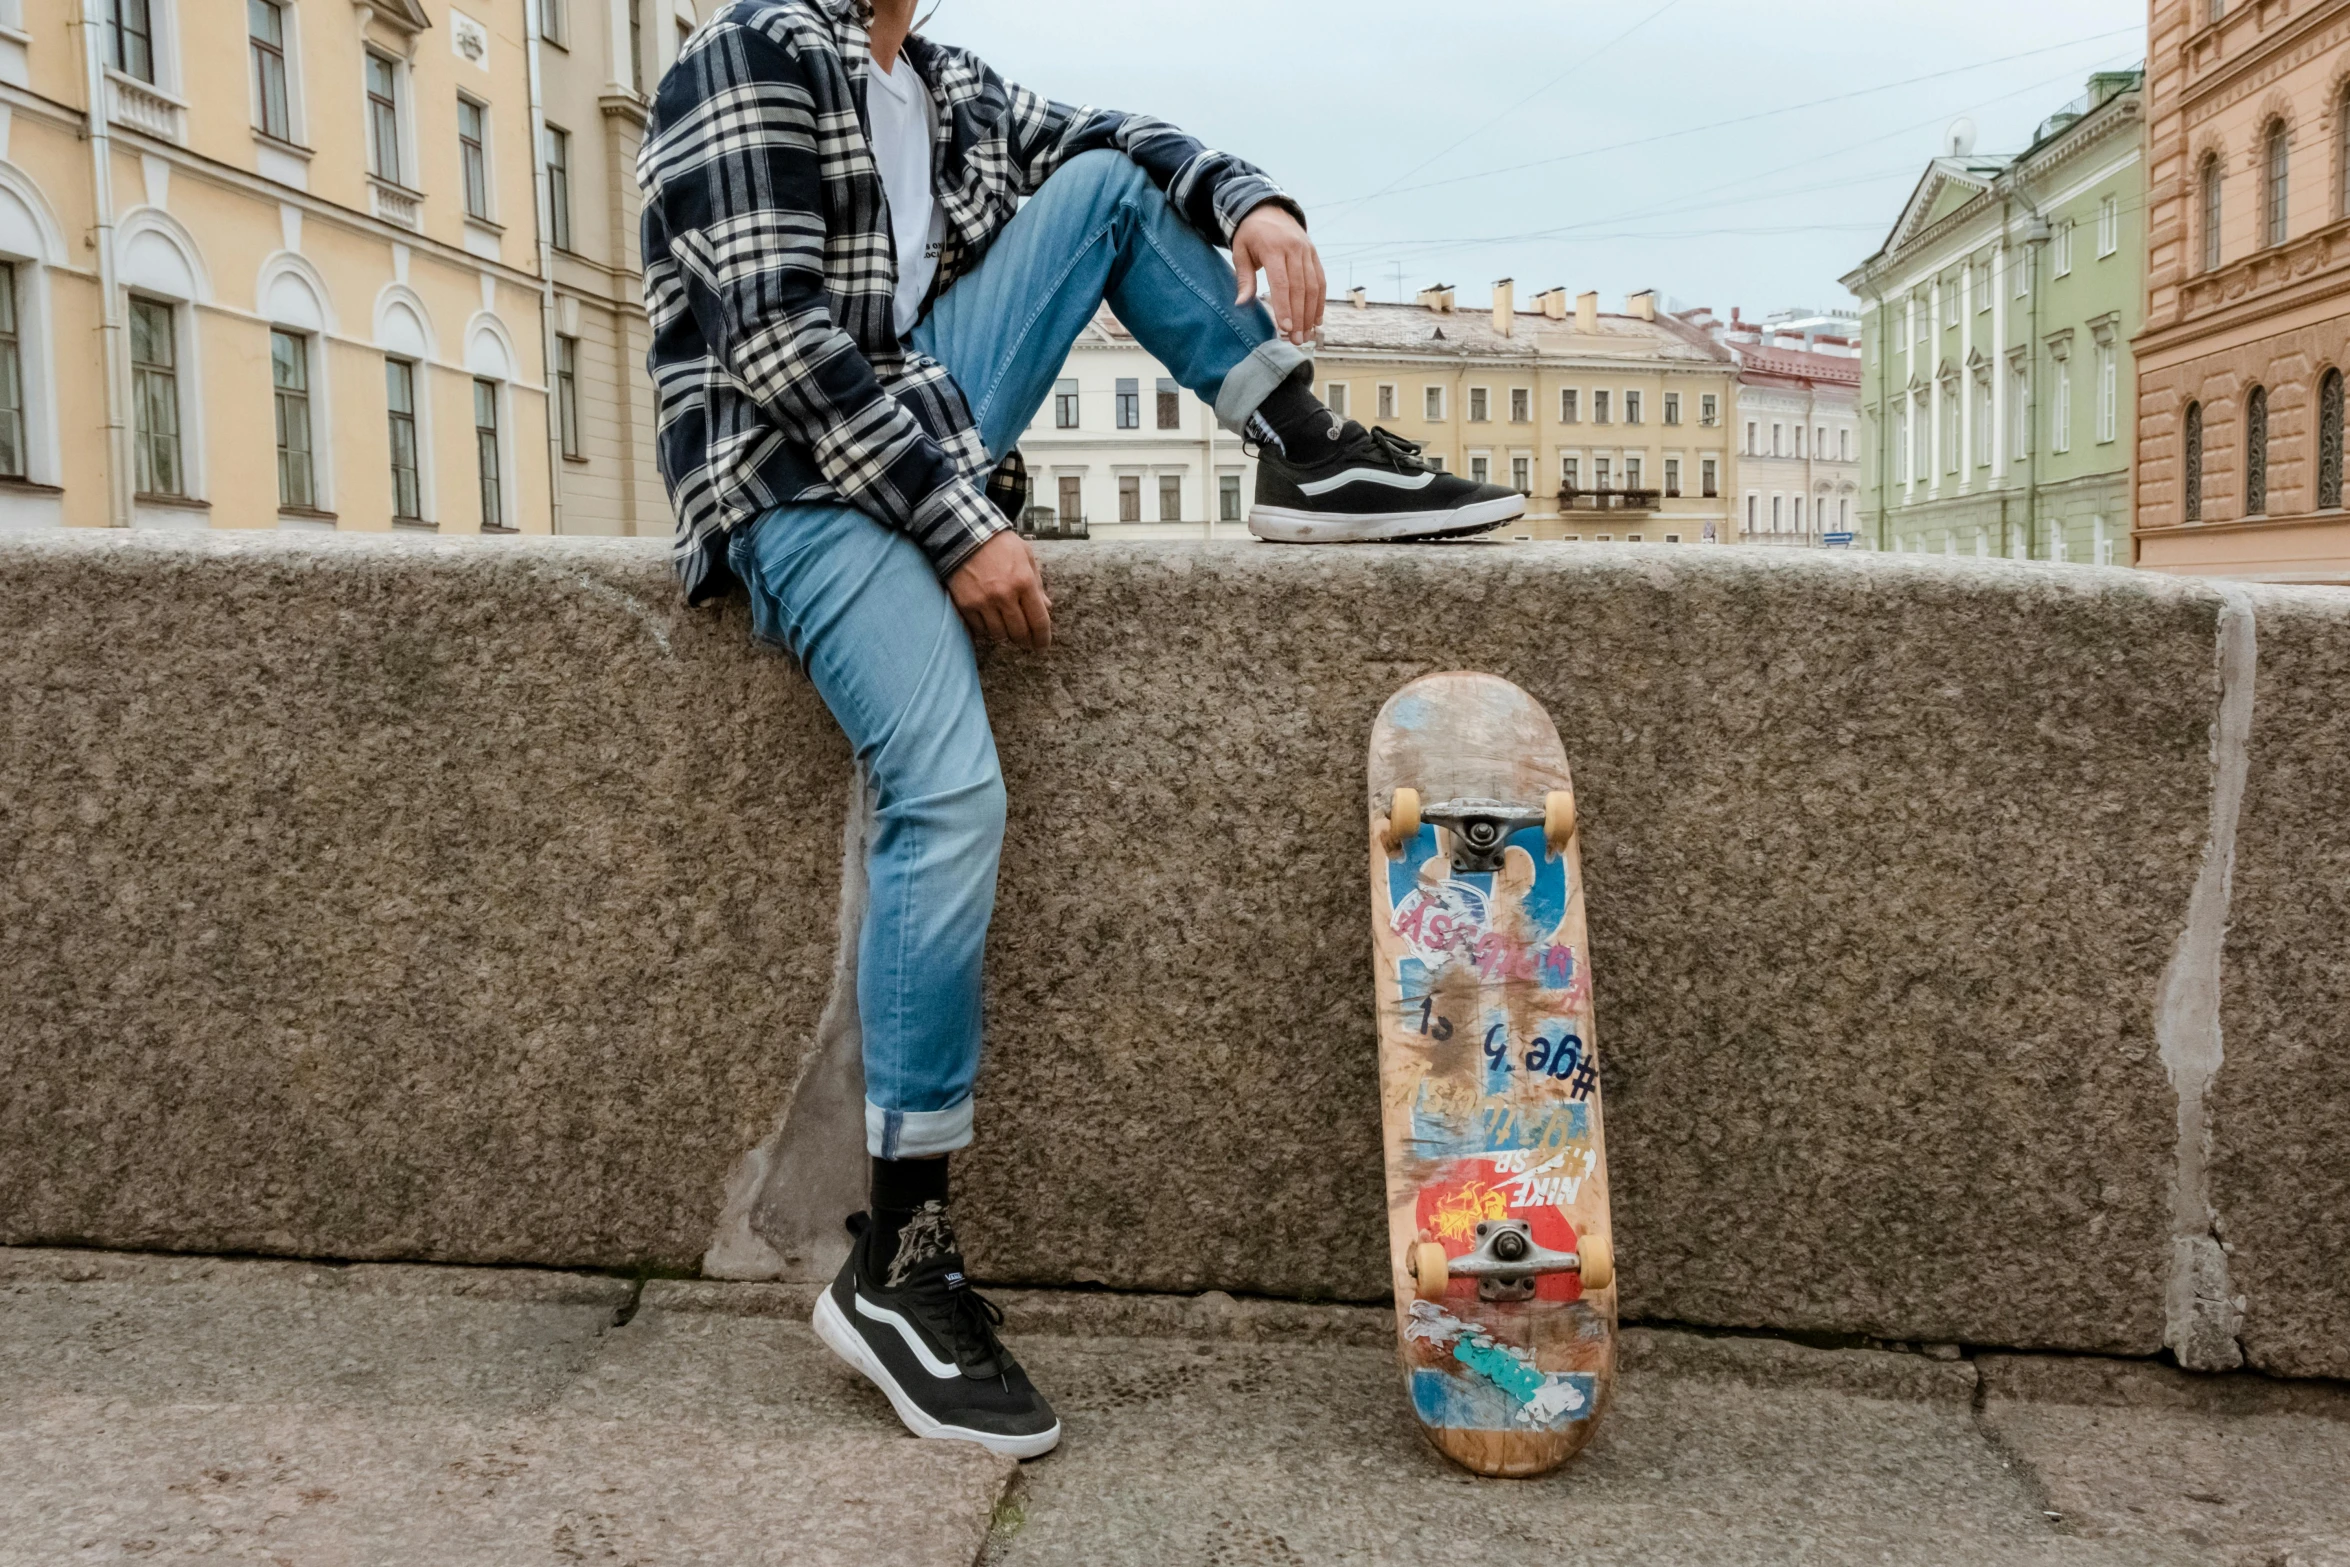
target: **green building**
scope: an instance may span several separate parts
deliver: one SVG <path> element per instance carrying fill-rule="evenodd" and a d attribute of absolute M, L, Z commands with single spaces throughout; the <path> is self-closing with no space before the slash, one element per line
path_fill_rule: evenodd
<path fill-rule="evenodd" d="M 1864 467 L 1860 542 L 1878 549 L 2129 565 L 2136 396 L 2130 344 L 2142 314 L 2144 258 L 2143 72 L 2093 75 L 2087 95 L 2048 119 L 2022 154 L 1989 156 L 1973 152 L 1971 127 L 1962 122 L 1927 169 L 1883 248 L 1842 281 L 1862 302 Z"/>

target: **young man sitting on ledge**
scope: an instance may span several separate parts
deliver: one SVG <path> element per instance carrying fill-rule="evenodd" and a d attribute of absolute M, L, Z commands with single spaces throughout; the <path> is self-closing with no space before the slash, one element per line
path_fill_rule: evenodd
<path fill-rule="evenodd" d="M 734 0 L 700 29 L 660 86 L 639 164 L 661 467 L 679 520 L 676 567 L 694 603 L 745 587 L 757 635 L 794 653 L 852 742 L 876 809 L 857 969 L 872 1187 L 851 1256 L 815 1313 L 824 1341 L 882 1388 L 910 1429 L 1028 1458 L 1058 1443 L 1059 1421 L 993 1331 L 999 1314 L 967 1285 L 948 1212 L 947 1154 L 969 1143 L 981 1030 L 981 957 L 995 893 L 1005 796 L 973 654 L 976 638 L 1046 648 L 1052 610 L 1036 560 L 1005 514 L 1024 488 L 1013 444 L 1041 407 L 1076 338 L 1105 299 L 1142 346 L 1254 447 L 1260 463 L 1251 530 L 1287 542 L 1428 538 L 1484 532 L 1522 513 L 1520 495 L 1430 470 L 1411 443 L 1337 419 L 1312 395 L 1307 344 L 1323 318 L 1324 275 L 1298 206 L 1261 172 L 1149 117 L 1061 105 L 1004 82 L 971 54 L 911 34 L 916 0 Z"/>

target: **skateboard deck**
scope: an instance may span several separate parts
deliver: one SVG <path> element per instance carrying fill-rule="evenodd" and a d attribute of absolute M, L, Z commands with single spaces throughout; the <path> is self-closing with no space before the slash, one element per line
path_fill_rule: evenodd
<path fill-rule="evenodd" d="M 1583 892 L 1568 760 L 1549 716 L 1527 693 L 1492 675 L 1447 672 L 1413 681 L 1387 701 L 1373 729 L 1369 753 L 1370 833 L 1383 1130 L 1399 1352 L 1408 1399 L 1427 1437 L 1450 1458 L 1483 1475 L 1530 1476 L 1558 1468 L 1589 1442 L 1612 1391 L 1616 1349 L 1616 1294 Z"/>

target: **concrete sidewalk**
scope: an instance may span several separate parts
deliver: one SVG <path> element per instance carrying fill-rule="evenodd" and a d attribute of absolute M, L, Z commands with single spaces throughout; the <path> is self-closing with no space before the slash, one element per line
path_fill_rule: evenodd
<path fill-rule="evenodd" d="M 1807 1348 L 1780 1340 L 1632 1331 L 1616 1410 L 1584 1459 L 1541 1483 L 1479 1482 L 1420 1443 L 1398 1395 L 1384 1311 L 1145 1296 L 1009 1294 L 1012 1334 L 1069 1428 L 1062 1451 L 1018 1470 L 970 1448 L 905 1440 L 880 1397 L 833 1361 L 803 1325 L 809 1292 L 791 1286 L 650 1282 L 544 1272 L 303 1264 L 0 1249 L 0 1563 L 220 1560 L 290 1563 L 972 1564 L 1627 1563 L 2350 1564 L 2350 1389 L 2185 1375 L 2130 1361 Z"/>

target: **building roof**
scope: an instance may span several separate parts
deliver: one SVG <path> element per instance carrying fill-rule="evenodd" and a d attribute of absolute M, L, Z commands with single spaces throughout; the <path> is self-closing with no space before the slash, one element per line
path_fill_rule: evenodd
<path fill-rule="evenodd" d="M 1349 298 L 1330 300 L 1318 346 L 1332 353 L 1370 355 L 1434 355 L 1498 361 L 1575 358 L 1600 358 L 1705 365 L 1727 365 L 1730 356 L 1703 330 L 1662 312 L 1654 323 L 1629 314 L 1600 314 L 1595 333 L 1582 333 L 1573 317 L 1557 321 L 1538 311 L 1516 311 L 1511 336 L 1495 332 L 1490 309 L 1460 308 L 1448 313 L 1418 304 L 1368 303 L 1358 309 Z M 1105 304 L 1079 341 L 1105 346 L 1127 346 L 1135 339 Z"/>
<path fill-rule="evenodd" d="M 1728 346 L 1747 376 L 1840 384 L 1858 388 L 1862 378 L 1860 360 L 1853 355 L 1824 353 L 1789 347 L 1734 341 Z"/>

